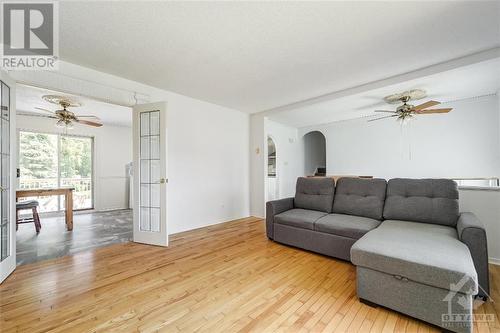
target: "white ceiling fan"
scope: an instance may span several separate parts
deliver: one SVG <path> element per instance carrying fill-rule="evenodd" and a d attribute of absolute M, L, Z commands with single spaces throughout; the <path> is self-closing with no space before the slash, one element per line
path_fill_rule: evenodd
<path fill-rule="evenodd" d="M 93 115 L 78 115 L 68 110 L 68 108 L 77 107 L 81 106 L 81 103 L 64 96 L 54 95 L 45 95 L 41 98 L 50 103 L 59 105 L 63 109 L 52 111 L 44 108 L 36 107 L 34 108 L 47 113 L 47 115 L 38 115 L 40 116 L 53 119 L 57 119 L 56 126 L 61 128 L 72 129 L 74 123 L 96 127 L 100 127 L 103 126 L 99 118 Z"/>
<path fill-rule="evenodd" d="M 373 112 L 384 113 L 390 113 L 390 115 L 368 120 L 369 122 L 389 118 L 395 118 L 400 121 L 405 122 L 417 115 L 431 114 L 446 113 L 450 112 L 453 108 L 428 109 L 432 107 L 441 103 L 440 102 L 432 100 L 415 106 L 407 103 L 411 100 L 415 100 L 424 98 L 427 96 L 425 91 L 420 89 L 415 89 L 395 94 L 384 97 L 384 101 L 390 104 L 404 103 L 397 107 L 395 111 L 385 110 L 376 110 Z"/>

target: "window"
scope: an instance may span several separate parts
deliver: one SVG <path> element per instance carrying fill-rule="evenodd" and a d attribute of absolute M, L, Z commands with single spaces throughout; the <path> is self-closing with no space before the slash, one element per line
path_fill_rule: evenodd
<path fill-rule="evenodd" d="M 267 140 L 268 148 L 268 177 L 276 177 L 276 148 L 273 140 L 272 140 L 269 136 Z"/>
<path fill-rule="evenodd" d="M 24 189 L 63 187 L 74 187 L 74 210 L 93 208 L 93 181 L 92 177 L 93 155 L 93 138 L 65 135 L 19 131 L 19 157 L 20 177 L 19 188 Z M 64 197 L 38 197 L 41 212 L 51 212 L 64 210 Z"/>
<path fill-rule="evenodd" d="M 499 178 L 494 177 L 492 178 L 455 178 L 454 180 L 457 184 L 459 187 L 466 188 L 499 188 L 500 184 Z"/>

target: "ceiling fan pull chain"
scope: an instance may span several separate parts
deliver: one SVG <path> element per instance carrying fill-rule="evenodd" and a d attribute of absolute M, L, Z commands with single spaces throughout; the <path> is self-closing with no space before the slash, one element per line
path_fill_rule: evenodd
<path fill-rule="evenodd" d="M 411 121 L 409 121 L 408 126 L 408 153 L 409 159 L 411 162 L 412 158 L 412 138 L 411 125 Z"/>
<path fill-rule="evenodd" d="M 400 120 L 400 147 L 401 159 L 404 160 L 405 156 L 405 142 L 404 131 L 404 127 L 403 129 L 404 124 L 403 120 Z"/>

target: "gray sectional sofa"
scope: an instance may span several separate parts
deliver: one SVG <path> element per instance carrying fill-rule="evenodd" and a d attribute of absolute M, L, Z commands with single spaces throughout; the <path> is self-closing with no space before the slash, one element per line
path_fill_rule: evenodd
<path fill-rule="evenodd" d="M 295 197 L 268 202 L 266 206 L 266 230 L 268 238 L 274 241 L 350 261 L 357 267 L 357 295 L 364 303 L 381 305 L 455 332 L 472 332 L 472 303 L 474 294 L 486 299 L 489 292 L 488 261 L 486 232 L 479 220 L 471 213 L 459 213 L 457 184 L 453 181 L 445 179 L 392 179 L 387 182 L 383 179 L 340 178 L 335 185 L 333 178 L 298 178 Z"/>

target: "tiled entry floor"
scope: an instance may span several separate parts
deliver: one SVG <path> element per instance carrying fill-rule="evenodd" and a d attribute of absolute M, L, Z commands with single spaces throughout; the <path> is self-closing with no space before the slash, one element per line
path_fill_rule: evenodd
<path fill-rule="evenodd" d="M 74 214 L 74 227 L 73 231 L 67 231 L 63 216 L 59 217 L 41 218 L 42 229 L 37 236 L 33 223 L 21 224 L 17 233 L 17 261 L 18 265 L 69 255 L 86 250 L 105 246 L 116 243 L 126 242 L 132 239 L 132 210 L 118 210 L 120 211 L 98 212 L 83 214 Z"/>

